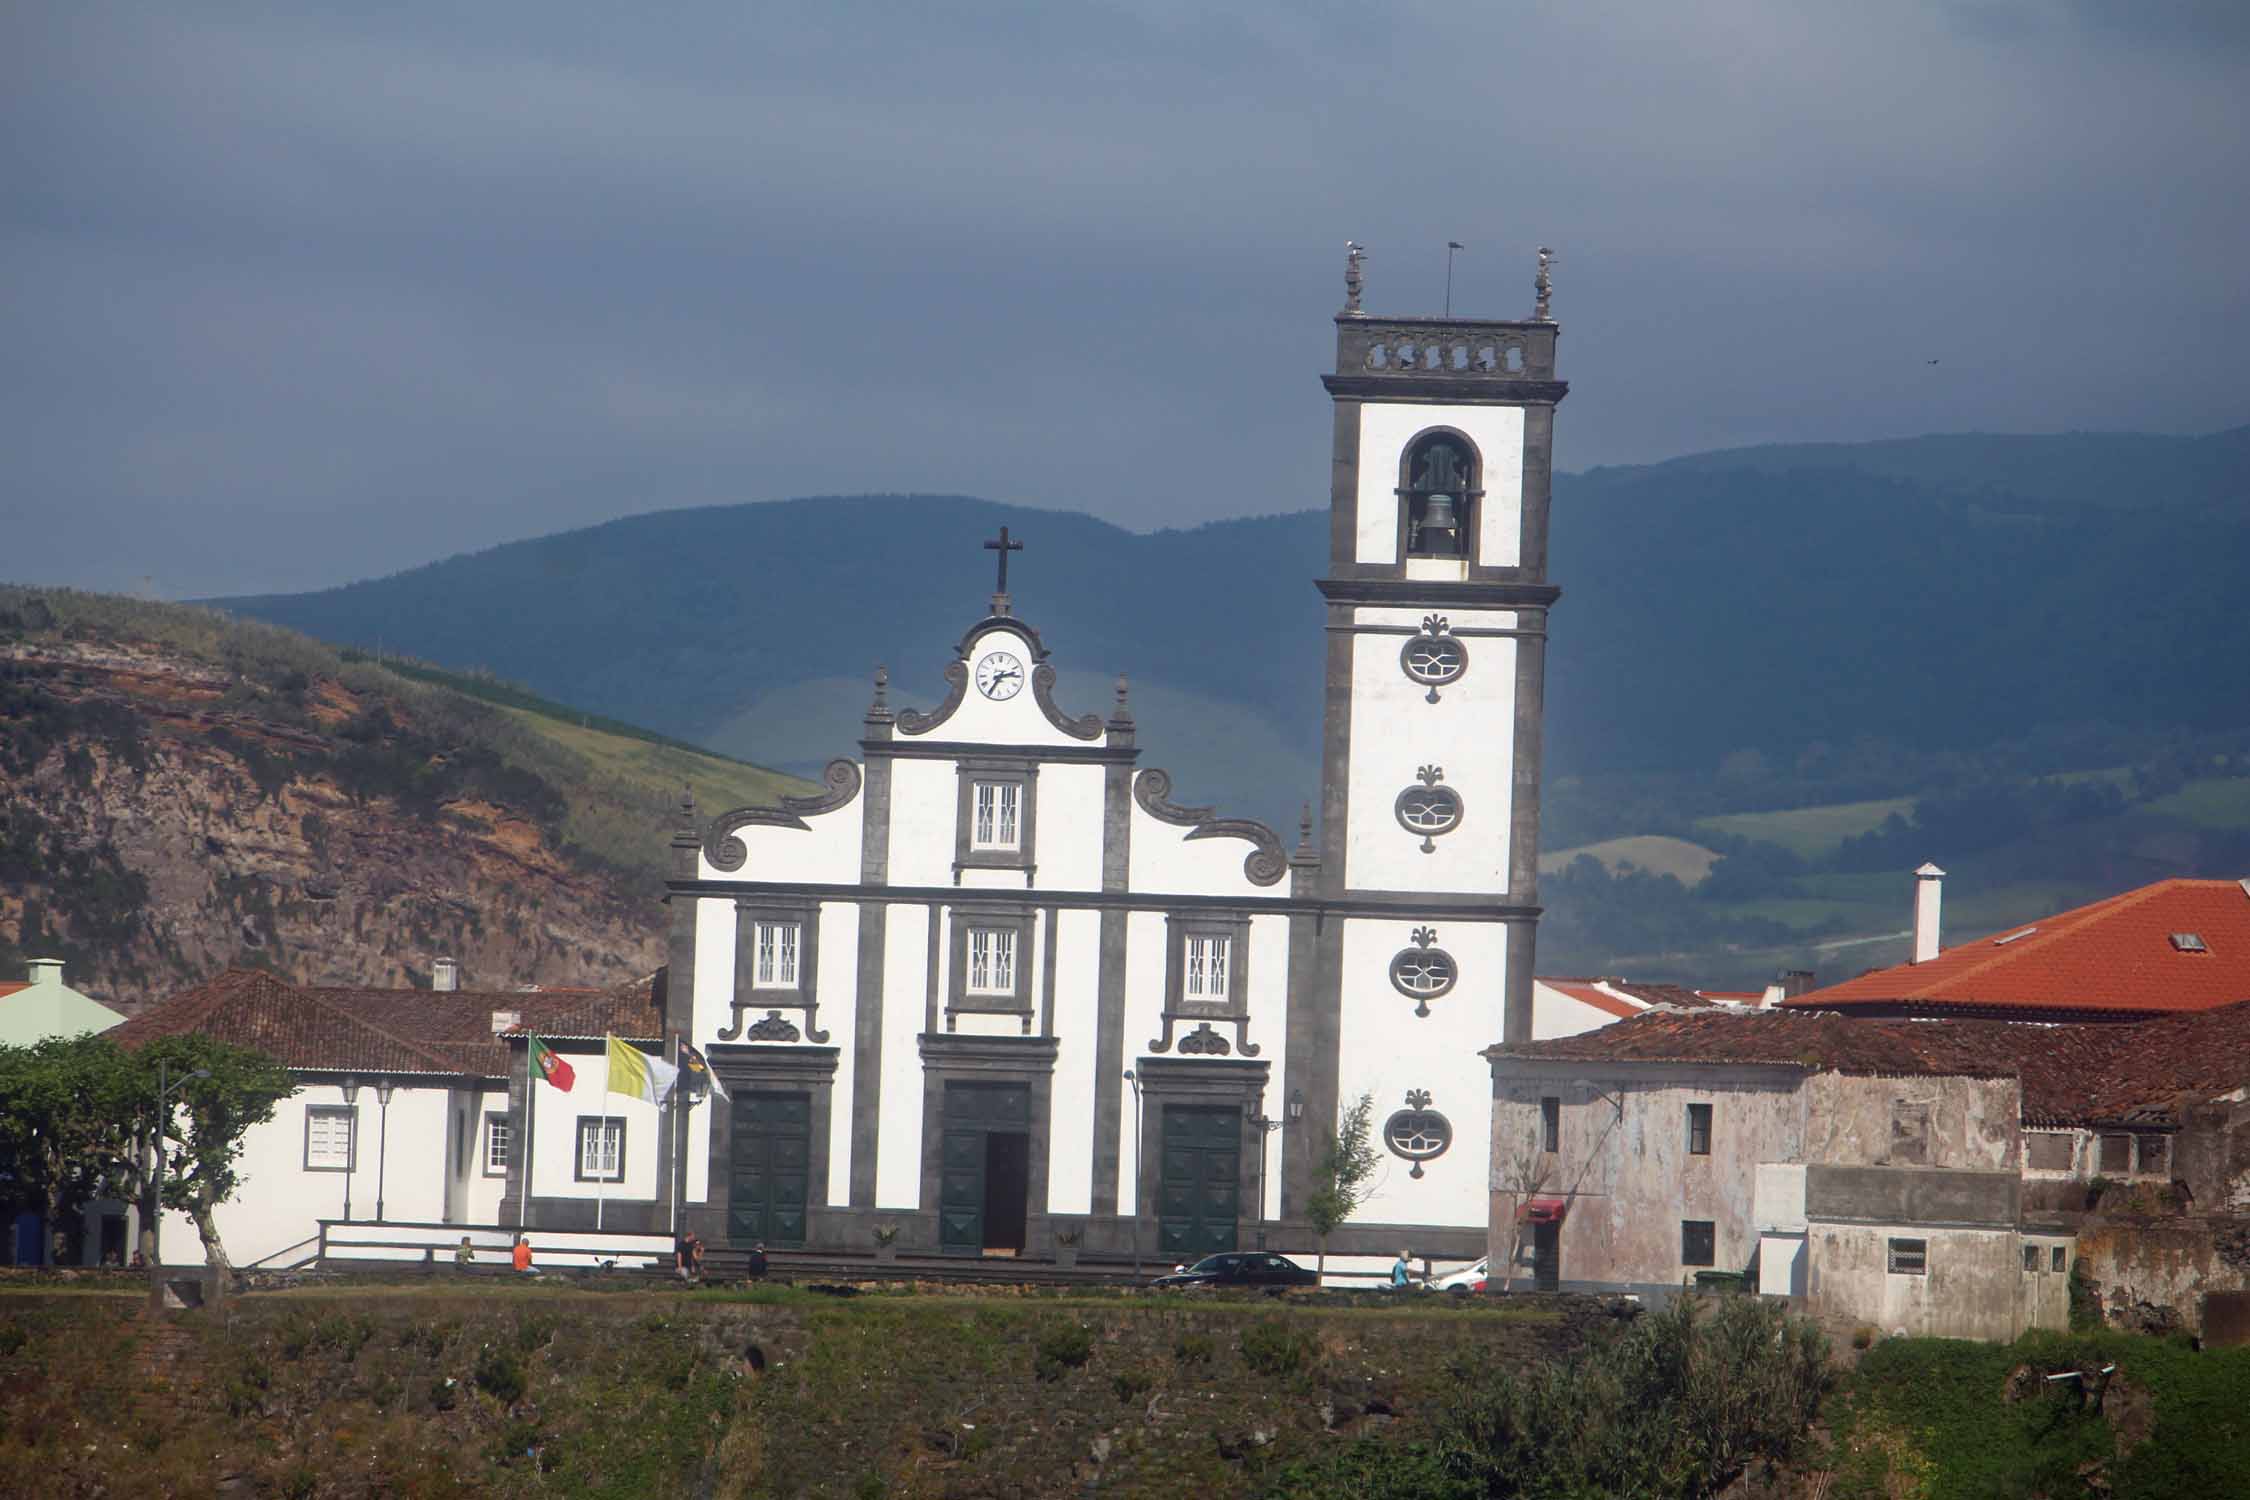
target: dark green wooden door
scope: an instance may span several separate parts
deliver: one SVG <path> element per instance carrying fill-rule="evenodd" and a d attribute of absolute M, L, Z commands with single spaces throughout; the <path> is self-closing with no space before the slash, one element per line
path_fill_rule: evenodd
<path fill-rule="evenodd" d="M 941 1250 L 979 1254 L 986 1244 L 987 1170 L 987 1136 L 996 1131 L 1026 1133 L 1030 1125 L 1030 1089 L 1024 1084 L 947 1083 L 944 1094 L 938 1206 Z"/>
<path fill-rule="evenodd" d="M 1184 1262 L 1237 1248 L 1241 1153 L 1241 1120 L 1239 1107 L 1165 1107 L 1162 1120 L 1161 1175 L 1158 1196 L 1160 1221 L 1159 1244 L 1164 1254 Z"/>
<path fill-rule="evenodd" d="M 809 1190 L 811 1102 L 808 1093 L 739 1093 L 733 1103 L 729 1213 L 729 1238 L 735 1242 L 793 1246 L 804 1244 Z"/>

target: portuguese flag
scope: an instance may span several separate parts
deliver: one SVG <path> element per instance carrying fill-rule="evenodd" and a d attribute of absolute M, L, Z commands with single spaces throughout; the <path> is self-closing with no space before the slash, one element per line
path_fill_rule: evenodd
<path fill-rule="evenodd" d="M 575 1073 L 571 1066 L 540 1041 L 535 1034 L 529 1037 L 530 1059 L 548 1083 L 561 1091 L 570 1092 L 575 1080 Z"/>

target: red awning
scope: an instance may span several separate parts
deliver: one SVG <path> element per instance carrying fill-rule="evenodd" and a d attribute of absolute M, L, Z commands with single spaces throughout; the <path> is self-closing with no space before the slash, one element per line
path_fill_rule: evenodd
<path fill-rule="evenodd" d="M 1535 1223 L 1559 1223 L 1565 1218 L 1569 1199 L 1556 1197 L 1529 1198 L 1522 1206 L 1520 1217 Z"/>

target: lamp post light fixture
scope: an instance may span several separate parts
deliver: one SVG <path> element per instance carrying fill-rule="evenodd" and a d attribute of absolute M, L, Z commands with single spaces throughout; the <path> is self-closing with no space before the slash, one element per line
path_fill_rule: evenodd
<path fill-rule="evenodd" d="M 380 1112 L 377 1222 L 384 1222 L 386 1218 L 385 1190 L 387 1178 L 387 1112 L 395 1086 L 392 1080 L 382 1079 L 376 1086 Z"/>
<path fill-rule="evenodd" d="M 343 1219 L 348 1223 L 352 1218 L 351 1193 L 353 1170 L 356 1165 L 356 1103 L 361 1086 L 360 1080 L 354 1075 L 347 1074 L 341 1082 L 340 1089 L 349 1113 L 347 1117 L 347 1146 L 344 1176 Z"/>
<path fill-rule="evenodd" d="M 1266 1116 L 1262 1109 L 1250 1117 L 1246 1123 L 1257 1129 L 1259 1148 L 1257 1218 L 1261 1225 L 1259 1232 L 1259 1248 L 1263 1250 L 1265 1231 L 1263 1225 L 1269 1220 L 1265 1211 L 1268 1158 L 1267 1138 L 1271 1132 L 1281 1127 L 1284 1122 Z"/>
<path fill-rule="evenodd" d="M 1286 1115 L 1288 1123 L 1295 1124 L 1300 1123 L 1304 1117 L 1306 1106 L 1305 1096 L 1301 1088 L 1292 1089 L 1286 1107 Z"/>
<path fill-rule="evenodd" d="M 1122 1077 L 1132 1086 L 1135 1102 L 1135 1200 L 1132 1233 L 1135 1279 L 1137 1284 L 1142 1274 L 1141 1220 L 1144 1210 L 1145 1171 L 1144 1167 L 1145 1145 L 1142 1120 L 1142 1089 L 1135 1070 L 1126 1069 Z"/>
<path fill-rule="evenodd" d="M 175 1081 L 169 1079 L 167 1061 L 160 1058 L 158 1068 L 158 1088 L 156 1094 L 154 1185 L 151 1200 L 149 1275 L 151 1313 L 161 1313 L 163 1305 L 161 1239 L 164 1177 L 167 1159 L 166 1138 L 171 1096 L 192 1081 L 211 1077 L 208 1069 L 196 1068 Z"/>

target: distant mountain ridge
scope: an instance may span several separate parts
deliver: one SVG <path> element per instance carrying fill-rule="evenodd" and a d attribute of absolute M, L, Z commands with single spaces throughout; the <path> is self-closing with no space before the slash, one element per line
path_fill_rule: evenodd
<path fill-rule="evenodd" d="M 1620 771 L 1707 772 L 1741 749 L 1779 760 L 1870 737 L 1936 750 L 2022 737 L 2049 727 L 2127 722 L 2210 730 L 2250 720 L 2250 635 L 2237 594 L 2250 569 L 2250 427 L 2203 437 L 2082 434 L 1750 449 L 1557 476 L 1550 575 L 1561 585 L 1548 666 L 1549 777 Z M 1065 675 L 1066 707 L 1104 708 L 1111 673 L 1131 676 L 1147 762 L 1171 768 L 1183 795 L 1284 822 L 1315 792 L 1323 614 L 1311 581 L 1326 567 L 1327 517 L 1311 510 L 1139 535 L 1091 517 L 947 495 L 827 496 L 654 513 L 488 549 L 337 590 L 217 601 L 229 609 L 338 641 L 490 670 L 566 702 L 790 770 L 854 748 L 869 672 L 888 664 L 894 702 L 934 700 L 951 646 L 992 591 L 991 556 L 979 544 L 1004 523 L 1030 543 L 1010 575 L 1017 611 L 1040 630 Z"/>

